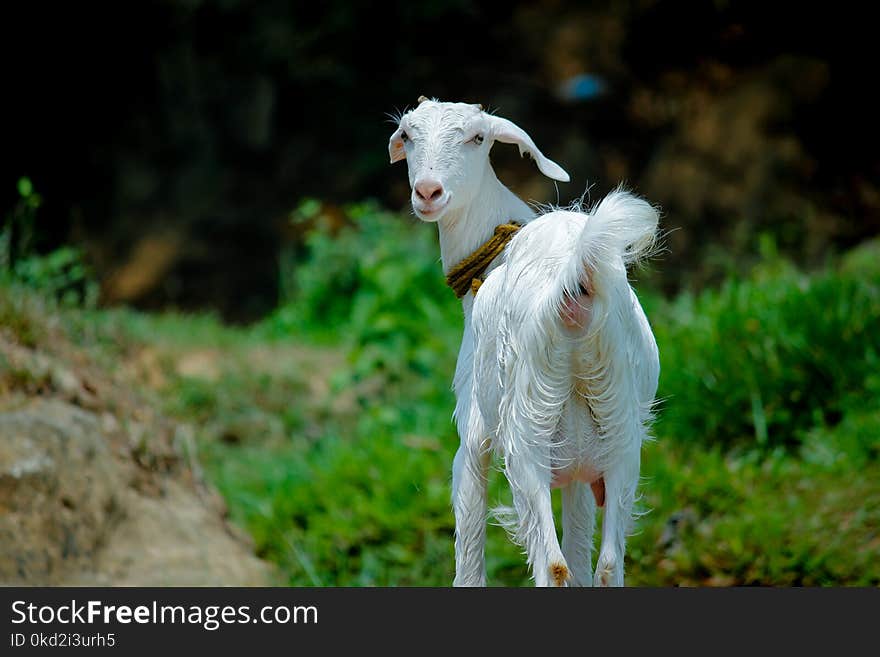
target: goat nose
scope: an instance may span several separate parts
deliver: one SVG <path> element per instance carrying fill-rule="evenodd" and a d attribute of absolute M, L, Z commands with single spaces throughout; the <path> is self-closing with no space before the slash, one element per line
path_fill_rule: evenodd
<path fill-rule="evenodd" d="M 414 188 L 417 196 L 424 201 L 436 201 L 443 195 L 443 187 L 437 180 L 424 180 L 415 184 Z"/>

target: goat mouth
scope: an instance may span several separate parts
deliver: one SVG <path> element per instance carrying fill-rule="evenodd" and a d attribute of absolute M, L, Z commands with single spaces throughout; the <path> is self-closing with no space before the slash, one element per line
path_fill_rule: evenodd
<path fill-rule="evenodd" d="M 436 221 L 448 205 L 448 198 L 440 203 L 427 206 L 420 204 L 419 205 L 413 204 L 413 208 L 417 216 L 421 219 L 432 221 Z"/>

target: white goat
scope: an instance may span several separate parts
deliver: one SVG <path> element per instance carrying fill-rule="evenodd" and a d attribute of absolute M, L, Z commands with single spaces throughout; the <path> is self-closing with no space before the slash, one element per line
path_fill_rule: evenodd
<path fill-rule="evenodd" d="M 491 450 L 501 457 L 513 495 L 515 513 L 507 522 L 515 537 L 524 546 L 537 586 L 593 585 L 592 548 L 596 504 L 605 506 L 600 553 L 596 566 L 597 585 L 622 585 L 625 544 L 639 478 L 641 445 L 646 436 L 659 374 L 658 350 L 650 326 L 627 278 L 626 266 L 645 254 L 654 242 L 659 215 L 647 202 L 623 191 L 614 191 L 590 211 L 551 211 L 539 217 L 497 179 L 488 158 L 493 141 L 516 144 L 534 159 L 542 174 L 567 183 L 568 173 L 545 157 L 522 128 L 475 105 L 421 99 L 417 108 L 403 115 L 388 144 L 392 162 L 407 159 L 414 212 L 422 221 L 438 223 L 442 263 L 446 275 L 494 235 L 496 227 L 512 221 L 523 225 L 486 269 L 482 285 L 463 294 L 464 332 L 453 383 L 457 401 L 454 415 L 462 442 L 453 463 L 452 501 L 456 523 L 456 586 L 485 586 L 486 578 L 484 551 L 487 514 L 487 477 Z M 551 488 L 562 487 L 563 542 L 559 546 L 551 504 Z"/>

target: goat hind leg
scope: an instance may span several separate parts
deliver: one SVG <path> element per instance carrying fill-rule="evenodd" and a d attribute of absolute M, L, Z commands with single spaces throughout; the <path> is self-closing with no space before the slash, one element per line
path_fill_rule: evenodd
<path fill-rule="evenodd" d="M 518 518 L 516 537 L 525 549 L 533 572 L 536 587 L 566 586 L 570 578 L 570 571 L 560 548 L 555 528 L 551 499 L 549 470 L 544 471 L 542 467 L 528 458 L 517 455 L 509 455 L 505 461 L 505 472 L 512 489 L 514 505 Z"/>
<path fill-rule="evenodd" d="M 562 489 L 562 521 L 563 529 L 562 552 L 571 571 L 571 586 L 592 586 L 593 581 L 592 562 L 593 535 L 595 528 L 595 518 L 596 502 L 589 486 L 579 481 L 573 481 Z"/>
<path fill-rule="evenodd" d="M 602 526 L 602 540 L 594 580 L 596 586 L 624 586 L 624 563 L 626 535 L 632 522 L 632 514 L 639 474 L 640 460 L 640 445 L 636 444 L 616 463 L 604 473 L 605 487 L 605 508 Z"/>

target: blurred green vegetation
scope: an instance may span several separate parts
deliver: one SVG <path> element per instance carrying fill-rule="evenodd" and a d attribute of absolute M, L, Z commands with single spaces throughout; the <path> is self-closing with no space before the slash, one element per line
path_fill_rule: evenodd
<path fill-rule="evenodd" d="M 35 236 L 38 211 L 44 202 L 41 195 L 36 192 L 30 179 L 23 176 L 17 180 L 18 201 L 0 225 L 0 275 L 46 293 L 67 305 L 95 306 L 98 296 L 98 284 L 93 278 L 80 249 L 67 245 L 53 250 L 47 254 L 38 254 L 35 249 Z"/>
<path fill-rule="evenodd" d="M 151 315 L 126 310 L 60 305 L 53 311 L 80 344 L 112 361 L 140 353 L 154 354 L 149 370 L 166 412 L 195 428 L 203 466 L 229 505 L 233 519 L 254 537 L 259 555 L 279 565 L 285 585 L 449 585 L 453 575 L 453 519 L 449 503 L 450 468 L 458 440 L 451 419 L 454 402 L 450 386 L 461 330 L 460 305 L 443 284 L 433 228 L 365 202 L 345 209 L 350 222 L 339 228 L 323 220 L 319 203 L 309 201 L 294 215 L 311 219 L 305 252 L 282 266 L 288 298 L 264 321 L 248 328 L 229 328 L 211 316 Z M 731 277 L 718 287 L 667 299 L 651 289 L 650 272 L 635 272 L 636 285 L 661 347 L 661 374 L 656 439 L 644 447 L 641 516 L 627 552 L 628 583 L 638 585 L 880 585 L 880 242 L 868 243 L 816 272 L 800 271 L 779 256 L 770 237 L 761 239 L 760 263 L 746 276 Z M 487 557 L 491 585 L 528 584 L 524 557 L 500 527 L 490 526 Z M 31 344 L 39 344 L 39 327 L 29 325 L 23 306 L 33 294 L 5 275 L 0 297 L 0 322 Z M 491 476 L 491 501 L 509 501 L 504 477 L 497 469 Z"/>
<path fill-rule="evenodd" d="M 717 289 L 708 289 L 697 295 L 682 293 L 670 303 L 648 308 L 662 352 L 663 375 L 660 394 L 666 398 L 656 431 L 663 436 L 690 437 L 704 445 L 757 447 L 763 449 L 800 446 L 817 427 L 833 427 L 855 412 L 880 411 L 880 268 L 876 261 L 855 268 L 849 263 L 866 259 L 860 251 L 842 265 L 808 275 L 777 256 L 769 236 L 762 239 L 763 261 L 745 278 L 729 278 Z"/>

